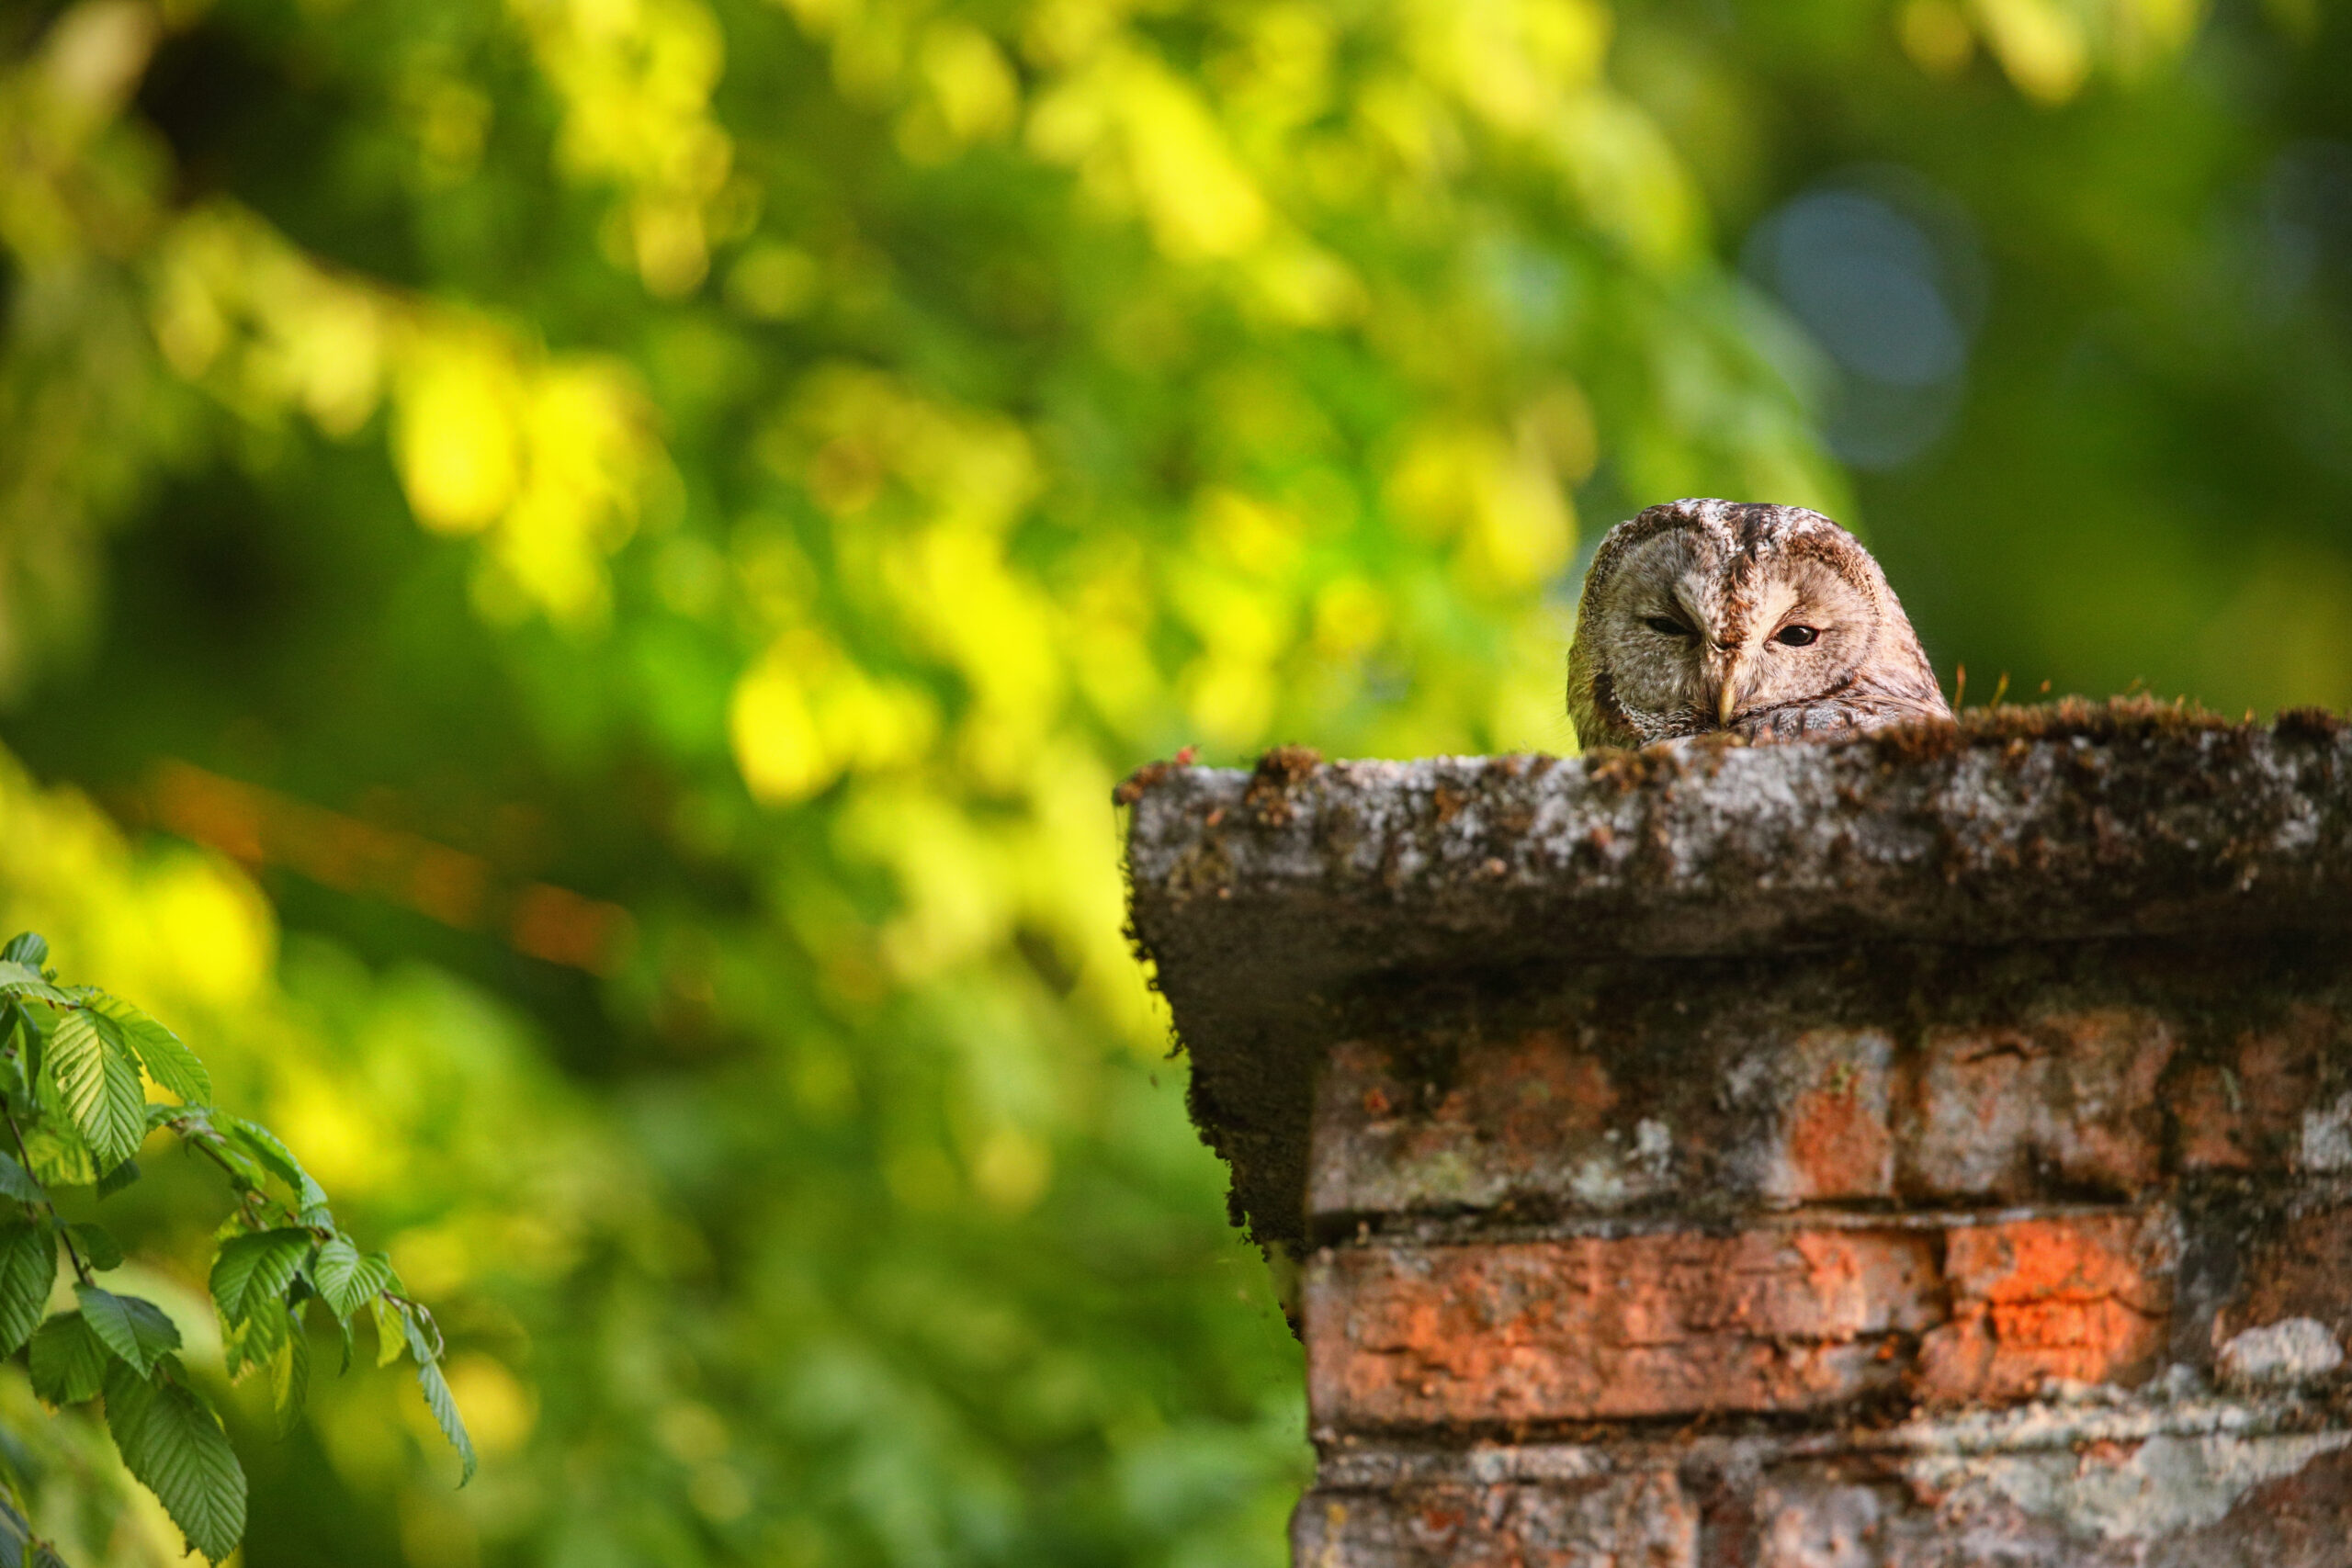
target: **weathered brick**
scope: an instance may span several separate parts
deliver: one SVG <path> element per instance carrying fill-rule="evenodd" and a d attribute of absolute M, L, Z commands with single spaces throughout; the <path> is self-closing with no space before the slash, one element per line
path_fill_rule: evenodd
<path fill-rule="evenodd" d="M 1331 1048 L 1317 1085 L 1310 1148 L 1308 1211 L 1320 1217 L 1497 1206 L 1508 1202 L 1606 1213 L 1649 1205 L 1694 1189 L 1711 1200 L 1778 1205 L 1883 1200 L 1894 1194 L 1894 1145 L 1890 1112 L 1898 1048 L 1883 1028 L 1748 1026 L 1729 1009 L 1724 1017 L 1695 1021 L 1719 1036 L 1671 1053 L 1620 1050 L 1616 1066 L 1566 1028 L 1533 1028 L 1509 1038 L 1435 1050 L 1427 1042 L 1350 1040 Z M 1442 1082 L 1426 1060 L 1442 1055 Z"/>
<path fill-rule="evenodd" d="M 2298 1159 L 2304 1117 L 2316 1098 L 2324 1054 L 2340 1045 L 2343 1031 L 2332 1010 L 2304 1001 L 2291 1006 L 2278 1026 L 2240 1032 L 2225 1061 L 2199 1064 L 2183 1075 L 2175 1096 L 2179 1168 L 2189 1173 L 2285 1168 Z"/>
<path fill-rule="evenodd" d="M 2213 1332 L 2216 1346 L 2246 1330 L 2297 1317 L 2314 1318 L 2342 1340 L 2352 1340 L 2352 1206 L 2312 1206 L 2290 1217 L 2276 1235 L 2254 1246 L 2244 1266 L 2244 1276 L 2234 1299 L 2216 1316 Z"/>
<path fill-rule="evenodd" d="M 1671 1469 L 1574 1482 L 1442 1483 L 1375 1491 L 1311 1491 L 1302 1499 L 1292 1518 L 1293 1562 L 1306 1568 L 1692 1568 L 1697 1560 L 1698 1517 Z"/>
<path fill-rule="evenodd" d="M 1905 1460 L 1880 1457 L 1769 1466 L 1733 1508 L 1717 1507 L 1733 1528 L 1710 1530 L 1702 1546 L 1704 1568 L 2344 1568 L 2352 1563 L 2352 1463 L 2340 1433 L 2312 1436 L 2181 1438 L 1932 1454 Z"/>
<path fill-rule="evenodd" d="M 1835 1404 L 1897 1385 L 1907 1364 L 1906 1339 L 1940 1320 L 1936 1237 L 1913 1232 L 1792 1229 L 1717 1235 L 1691 1233 L 1438 1247 L 1372 1246 L 1324 1249 L 1307 1270 L 1305 1325 L 1312 1408 L 1318 1424 L 1339 1427 L 1578 1420 L 1720 1411 L 1797 1410 Z"/>
<path fill-rule="evenodd" d="M 2168 1209 L 2136 1213 L 2088 1213 L 1957 1227 L 1948 1234 L 1944 1267 L 1950 1295 L 1950 1321 L 1925 1337 L 1914 1385 L 1922 1398 L 1947 1402 L 2014 1399 L 2036 1393 L 2053 1382 L 2133 1383 L 2152 1372 L 2167 1337 L 2177 1232 Z"/>
<path fill-rule="evenodd" d="M 1758 1187 L 1766 1199 L 1792 1202 L 1881 1199 L 1893 1195 L 1894 1172 L 1894 1143 L 1890 1119 L 1894 1044 L 1884 1031 L 1823 1028 L 1805 1031 L 1790 1042 L 1784 1073 L 1788 1092 L 1778 1115 L 1766 1124 L 1762 1139 L 1767 1150 Z"/>
<path fill-rule="evenodd" d="M 2129 1199 L 2152 1187 L 2160 1175 L 2165 1117 L 2155 1091 L 2175 1049 L 2174 1032 L 2160 1016 L 2137 1009 L 2104 1008 L 2050 1014 L 2021 1027 L 1938 1026 L 1927 1032 L 1905 1122 L 1900 1183 L 1907 1193 L 1928 1199 L 2021 1201 L 2053 1189 L 2086 1190 Z"/>
<path fill-rule="evenodd" d="M 1824 1456 L 1796 1453 L 1802 1439 L 1676 1436 L 1589 1446 L 1579 1465 L 1547 1465 L 1544 1444 L 1390 1456 L 1357 1454 L 1331 1463 L 1293 1517 L 1294 1562 L 1306 1568 L 2341 1568 L 2352 1563 L 2352 1432 L 2145 1431 L 2135 1438 L 2088 1438 L 2063 1406 L 2048 1406 L 2011 1432 L 1915 1423 L 1912 1444 Z"/>
<path fill-rule="evenodd" d="M 1604 1061 L 1560 1031 L 1536 1028 L 1512 1039 L 1457 1052 L 1442 1086 L 1415 1072 L 1410 1053 L 1388 1044 L 1355 1040 L 1333 1047 L 1318 1083 L 1310 1156 L 1309 1210 L 1316 1214 L 1393 1212 L 1459 1206 L 1490 1206 L 1510 1197 L 1545 1196 L 1609 1209 L 1655 1197 L 1671 1183 L 1659 1124 L 1618 1113 L 1622 1097 Z"/>

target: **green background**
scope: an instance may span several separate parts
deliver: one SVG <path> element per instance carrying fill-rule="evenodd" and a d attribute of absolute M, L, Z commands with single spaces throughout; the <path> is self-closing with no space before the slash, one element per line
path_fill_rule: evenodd
<path fill-rule="evenodd" d="M 485 1469 L 462 1494 L 407 1378 L 365 1370 L 322 1383 L 304 1430 L 274 1444 L 255 1390 L 225 1394 L 255 1489 L 248 1563 L 1272 1564 L 1307 1464 L 1297 1348 L 1182 1111 L 1184 1068 L 1122 935 L 1115 780 L 1187 744 L 1222 763 L 1284 740 L 1343 756 L 1574 748 L 1559 696 L 1577 567 L 1603 530 L 1644 503 L 1696 493 L 1819 504 L 1871 540 L 1945 673 L 1968 691 L 2183 694 L 2231 712 L 2352 698 L 2352 24 L 2322 0 L 1333 0 L 1330 4 L 922 0 L 35 0 L 0 15 L 0 914 L 49 933 L 62 970 L 143 1002 L 212 1063 L 225 1100 L 278 1129 L 442 1319 Z M 85 1562 L 167 1562 L 175 1541 L 78 1421 L 45 1416 L 7 1369 L 0 1419 L 36 1457 L 40 1521 Z M 223 1197 L 175 1161 L 119 1200 L 141 1284 L 201 1337 L 200 1254 Z"/>

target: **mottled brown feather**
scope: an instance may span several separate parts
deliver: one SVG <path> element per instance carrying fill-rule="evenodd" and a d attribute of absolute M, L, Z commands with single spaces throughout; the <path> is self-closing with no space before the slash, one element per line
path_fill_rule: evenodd
<path fill-rule="evenodd" d="M 1757 741 L 1822 738 L 1915 719 L 1951 716 L 1917 637 L 1879 566 L 1859 541 L 1829 519 L 1805 508 L 1694 498 L 1649 508 L 1611 531 L 1597 551 L 1586 580 L 1568 673 L 1567 705 L 1584 745 L 1630 747 L 1720 729 Z M 1790 628 L 1813 635 L 1803 647 L 1780 640 Z M 1681 637 L 1657 629 L 1669 622 L 1682 626 Z"/>

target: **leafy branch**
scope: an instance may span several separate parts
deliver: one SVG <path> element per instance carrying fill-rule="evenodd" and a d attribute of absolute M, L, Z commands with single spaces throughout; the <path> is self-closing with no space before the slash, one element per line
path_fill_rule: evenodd
<path fill-rule="evenodd" d="M 0 1104 L 15 1149 L 0 1155 L 0 1357 L 27 1348 L 33 1390 L 53 1408 L 102 1398 L 107 1427 L 128 1471 L 155 1495 L 192 1547 L 218 1562 L 234 1550 L 244 1533 L 247 1482 L 216 1414 L 181 1366 L 179 1330 L 153 1303 L 105 1290 L 95 1277 L 120 1265 L 123 1252 L 100 1225 L 65 1223 L 51 1196 L 53 1187 L 91 1186 L 101 1200 L 140 1179 L 134 1155 L 152 1132 L 166 1130 L 224 1173 L 237 1205 L 220 1228 L 209 1279 L 232 1378 L 266 1372 L 281 1436 L 300 1416 L 311 1379 L 308 1316 L 316 1302 L 341 1330 L 343 1370 L 354 1357 L 356 1321 L 364 1312 L 377 1329 L 379 1366 L 410 1355 L 428 1405 L 470 1480 L 477 1460 L 441 1367 L 446 1345 L 429 1310 L 409 1296 L 385 1254 L 365 1253 L 335 1223 L 325 1191 L 267 1129 L 213 1106 L 209 1073 L 183 1041 L 139 1009 L 94 987 L 58 985 L 44 939 L 28 931 L 0 946 Z M 17 1507 L 0 1513 L 0 1537 L 19 1533 L 18 1560 L 57 1561 Z M 45 1316 L 62 1245 L 74 1271 L 76 1308 Z M 147 1101 L 146 1082 L 175 1097 L 176 1103 Z"/>

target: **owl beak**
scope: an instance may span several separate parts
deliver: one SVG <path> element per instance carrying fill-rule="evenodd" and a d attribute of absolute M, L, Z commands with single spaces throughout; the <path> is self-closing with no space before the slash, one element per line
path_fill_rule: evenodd
<path fill-rule="evenodd" d="M 1717 708 L 1719 728 L 1727 728 L 1739 708 L 1750 665 L 1751 650 L 1745 647 L 1734 649 L 1724 671 L 1719 688 Z"/>

